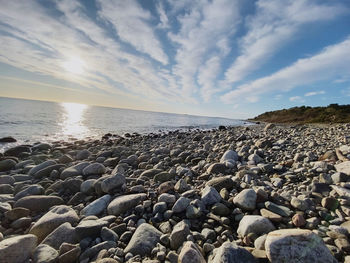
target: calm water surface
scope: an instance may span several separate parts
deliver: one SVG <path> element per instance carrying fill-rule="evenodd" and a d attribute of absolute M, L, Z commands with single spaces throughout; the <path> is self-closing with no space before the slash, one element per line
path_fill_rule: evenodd
<path fill-rule="evenodd" d="M 135 132 L 143 134 L 145 133 L 165 131 L 180 129 L 186 130 L 191 129 L 209 129 L 218 127 L 220 125 L 231 126 L 244 125 L 245 121 L 223 118 L 205 117 L 197 116 L 152 112 L 131 110 L 83 105 L 84 104 L 66 103 L 59 103 L 18 99 L 0 98 L 0 137 L 11 136 L 17 139 L 19 143 L 28 142 L 62 140 L 78 139 L 99 137 L 108 132 L 121 135 Z M 0 148 L 4 148 L 4 145 L 0 145 Z"/>

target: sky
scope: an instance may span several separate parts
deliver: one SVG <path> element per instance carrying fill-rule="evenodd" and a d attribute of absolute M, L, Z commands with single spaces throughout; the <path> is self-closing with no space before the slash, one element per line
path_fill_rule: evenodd
<path fill-rule="evenodd" d="M 332 103 L 350 104 L 350 0 L 166 0 L 162 1 L 148 0 L 24 0 L 0 0 L 0 96 L 55 101 L 71 102 L 122 108 L 245 119 L 268 111 L 304 105 L 313 106 L 325 106 Z"/>

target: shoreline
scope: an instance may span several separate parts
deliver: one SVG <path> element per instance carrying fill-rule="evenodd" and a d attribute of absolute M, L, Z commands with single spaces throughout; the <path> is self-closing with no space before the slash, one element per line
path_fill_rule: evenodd
<path fill-rule="evenodd" d="M 281 261 L 289 251 L 296 251 L 295 258 L 302 247 L 297 246 L 302 238 L 304 247 L 318 237 L 316 246 L 308 255 L 316 251 L 328 262 L 349 260 L 350 204 L 350 124 L 324 125 L 266 125 L 262 123 L 245 126 L 237 126 L 205 131 L 201 130 L 117 137 L 105 136 L 104 139 L 72 142 L 62 141 L 25 146 L 19 146 L 0 155 L 0 262 L 3 255 L 9 258 L 14 255 L 19 258 L 18 251 L 1 250 L 1 242 L 13 241 L 9 247 L 31 243 L 20 253 L 29 259 L 51 250 L 52 257 L 63 258 L 69 251 L 76 262 L 103 262 L 102 258 L 110 258 L 110 262 L 141 262 L 140 259 L 148 259 L 154 262 L 187 262 L 194 257 L 201 262 L 218 259 L 223 255 L 239 253 L 249 262 Z M 278 229 L 290 229 L 284 232 L 279 243 L 273 240 L 272 236 L 283 233 Z M 284 240 L 296 238 L 293 247 L 285 245 Z"/>

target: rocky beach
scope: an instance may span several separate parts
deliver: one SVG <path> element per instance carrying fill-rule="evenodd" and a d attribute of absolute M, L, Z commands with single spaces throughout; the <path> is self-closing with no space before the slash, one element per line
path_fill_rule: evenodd
<path fill-rule="evenodd" d="M 205 131 L 175 131 L 166 133 L 142 135 L 134 133 L 121 136 L 106 134 L 99 140 L 62 141 L 15 146 L 0 154 L 0 263 L 45 262 L 71 263 L 76 262 L 118 263 L 127 262 L 215 263 L 224 262 L 350 262 L 350 124 L 318 125 L 289 125 L 257 124 L 249 126 L 227 127 Z"/>

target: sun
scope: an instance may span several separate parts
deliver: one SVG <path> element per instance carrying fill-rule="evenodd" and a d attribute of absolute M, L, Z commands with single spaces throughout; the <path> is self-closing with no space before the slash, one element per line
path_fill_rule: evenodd
<path fill-rule="evenodd" d="M 79 57 L 71 57 L 71 58 L 64 62 L 63 64 L 63 68 L 67 71 L 74 74 L 81 74 L 84 72 L 85 62 Z"/>

